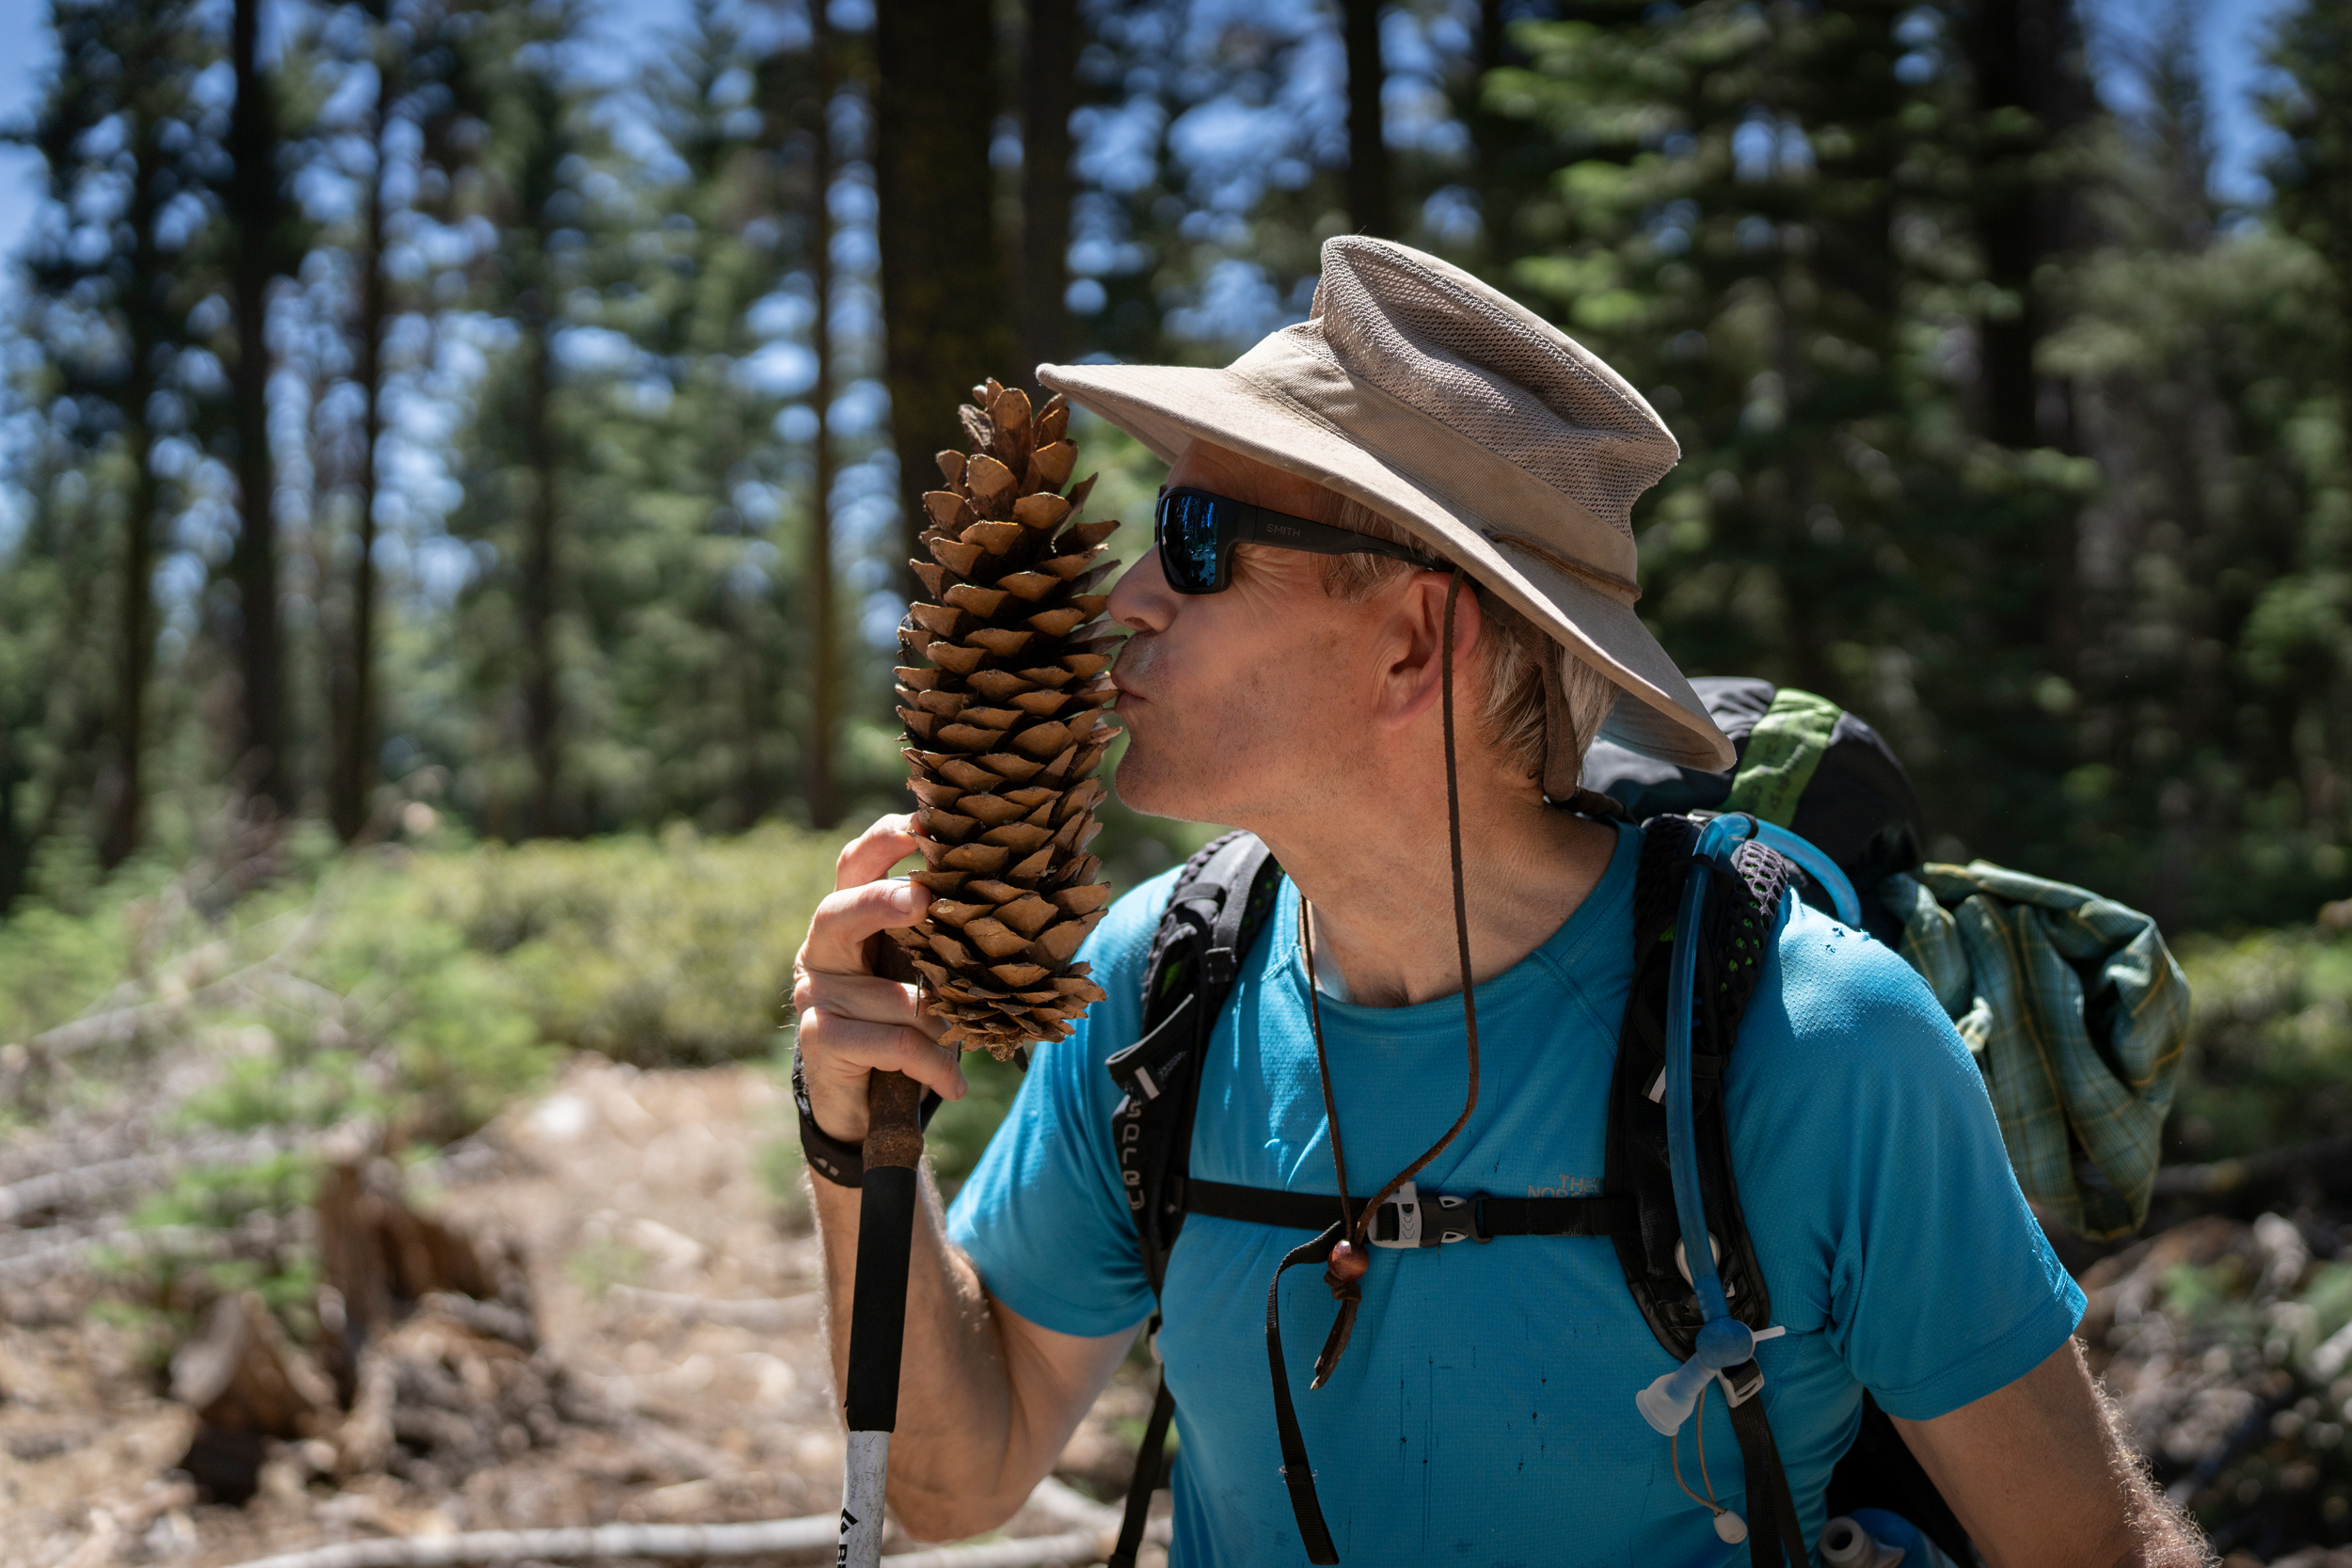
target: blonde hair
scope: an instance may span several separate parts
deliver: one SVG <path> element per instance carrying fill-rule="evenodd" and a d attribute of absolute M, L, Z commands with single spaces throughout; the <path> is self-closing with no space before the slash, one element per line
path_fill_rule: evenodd
<path fill-rule="evenodd" d="M 1613 705 L 1619 689 L 1596 668 L 1564 649 L 1544 631 L 1472 575 L 1469 580 L 1477 595 L 1484 627 L 1478 644 L 1488 684 L 1478 724 L 1487 742 L 1528 776 L 1542 779 L 1548 751 L 1544 679 L 1544 660 L 1556 658 L 1573 734 L 1575 752 L 1581 761 Z M 1324 488 L 1316 507 L 1318 521 L 1415 549 L 1426 557 L 1427 569 L 1451 571 L 1451 566 L 1414 534 L 1356 499 Z M 1391 557 L 1358 554 L 1322 558 L 1322 583 L 1327 595 L 1358 602 L 1415 568 Z"/>

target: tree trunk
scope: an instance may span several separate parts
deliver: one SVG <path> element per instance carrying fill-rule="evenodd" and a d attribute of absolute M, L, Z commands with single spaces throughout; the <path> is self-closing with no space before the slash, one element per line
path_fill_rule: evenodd
<path fill-rule="evenodd" d="M 526 664 L 523 697 L 526 750 L 532 765 L 533 791 L 529 832 L 541 837 L 558 832 L 559 712 L 558 675 L 554 631 L 558 505 L 551 407 L 553 372 L 548 297 L 544 287 L 526 291 L 523 316 L 527 362 L 523 431 L 525 463 L 532 479 L 519 594 Z"/>
<path fill-rule="evenodd" d="M 1392 238 L 1395 231 L 1389 160 L 1383 134 L 1382 91 L 1385 78 L 1380 38 L 1379 0 L 1342 0 L 1343 40 L 1347 68 L 1347 130 L 1349 159 L 1345 188 L 1349 220 L 1356 233 Z"/>
<path fill-rule="evenodd" d="M 808 744 L 803 773 L 809 824 L 818 829 L 831 828 L 837 816 L 833 770 L 838 661 L 831 497 L 836 474 L 829 421 L 835 383 L 831 325 L 834 297 L 830 194 L 835 175 L 829 117 L 836 89 L 834 40 L 824 4 L 812 5 L 818 77 L 809 232 L 810 260 L 815 312 L 812 340 L 817 370 L 811 396 L 815 425 L 805 575 L 808 613 L 810 702 Z"/>
<path fill-rule="evenodd" d="M 2077 450 L 2071 389 L 2062 380 L 2042 378 L 2035 365 L 2039 345 L 2051 327 L 2051 313 L 2036 284 L 2042 265 L 2078 245 L 2074 214 L 2076 181 L 2048 172 L 2052 150 L 2095 110 L 2086 72 L 2082 31 L 2072 0 L 1979 0 L 1963 36 L 1976 84 L 1979 119 L 1992 128 L 1997 116 L 2021 127 L 2010 135 L 1994 131 L 1979 170 L 1978 229 L 1988 279 L 2015 308 L 1980 317 L 1982 429 L 1989 439 L 2008 448 Z M 2071 517 L 2044 537 L 2042 618 L 2050 668 L 2072 677 L 2080 641 L 2076 530 Z"/>
<path fill-rule="evenodd" d="M 228 201 L 234 231 L 232 290 L 239 341 L 231 389 L 235 462 L 240 499 L 240 525 L 229 569 L 239 594 L 238 652 L 242 686 L 237 766 L 253 795 L 270 801 L 281 816 L 291 810 L 293 796 L 285 757 L 282 654 L 278 607 L 277 543 L 273 509 L 275 484 L 267 421 L 268 351 L 265 314 L 278 219 L 278 135 L 270 95 L 257 61 L 260 0 L 236 0 L 230 35 L 237 92 L 228 133 L 232 169 Z"/>
<path fill-rule="evenodd" d="M 116 627 L 119 639 L 112 766 L 101 771 L 96 802 L 100 816 L 99 852 L 102 865 L 112 870 L 139 847 L 143 832 L 145 699 L 154 654 L 155 633 L 152 595 L 153 548 L 162 488 L 152 466 L 153 433 L 144 415 L 156 389 L 156 365 L 166 336 L 159 277 L 167 264 L 153 234 L 161 204 L 158 166 L 164 157 L 153 128 L 142 125 L 134 132 L 138 158 L 128 215 L 134 237 L 132 283 L 123 306 L 130 351 L 120 406 L 125 414 L 124 443 L 133 479 L 126 518 Z"/>
<path fill-rule="evenodd" d="M 377 454 L 382 430 L 382 339 L 389 304 L 383 262 L 385 140 L 391 101 L 389 51 L 379 31 L 377 95 L 373 127 L 374 162 L 364 200 L 361 239 L 354 261 L 360 273 L 361 295 L 356 344 L 357 376 L 364 400 L 357 532 L 347 648 L 331 682 L 329 710 L 334 721 L 334 755 L 330 784 L 330 814 L 338 833 L 348 844 L 365 828 L 376 751 L 374 612 L 376 594 L 373 550 L 376 543 Z"/>
<path fill-rule="evenodd" d="M 961 0 L 893 0 L 876 8 L 876 173 L 887 378 L 901 498 L 900 592 L 911 598 L 919 589 L 909 566 L 925 516 L 919 497 L 937 483 L 931 455 L 956 430 L 954 411 L 978 380 L 1006 371 L 1014 349 L 993 230 L 993 176 L 987 157 L 994 114 L 994 45 L 989 8 Z"/>
<path fill-rule="evenodd" d="M 1023 356 L 1020 378 L 1027 382 L 1038 364 L 1058 362 L 1067 356 L 1067 265 L 1073 198 L 1069 120 L 1074 105 L 1079 24 L 1076 0 L 1030 0 L 1025 50 L 1021 270 Z"/>

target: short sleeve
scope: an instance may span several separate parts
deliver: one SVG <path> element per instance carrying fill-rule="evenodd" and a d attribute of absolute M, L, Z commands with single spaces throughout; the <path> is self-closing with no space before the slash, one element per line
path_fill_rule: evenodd
<path fill-rule="evenodd" d="M 2017 1184 L 1980 1071 L 1925 982 L 1890 950 L 1801 906 L 1790 921 L 1744 1025 L 1728 1088 L 1743 1212 L 1766 1259 L 1807 1255 L 1817 1267 L 1768 1273 L 1776 1321 L 1824 1331 L 1853 1374 L 1889 1414 L 1918 1421 L 1940 1416 L 2015 1382 L 2068 1340 L 2086 1301 L 2055 1255 Z"/>
<path fill-rule="evenodd" d="M 1120 1095 L 1103 1063 L 1137 1036 L 1142 972 L 1158 917 L 1172 894 L 1173 872 L 1139 887 L 1117 902 L 1079 953 L 1108 995 L 1091 1007 L 1070 1037 L 1038 1050 L 1006 1117 L 947 1212 L 947 1238 L 967 1254 L 990 1292 L 1022 1317 L 1049 1329 L 1074 1336 L 1100 1337 L 1129 1331 L 1148 1316 L 1153 1304 L 1113 1154 L 1110 1117 Z"/>

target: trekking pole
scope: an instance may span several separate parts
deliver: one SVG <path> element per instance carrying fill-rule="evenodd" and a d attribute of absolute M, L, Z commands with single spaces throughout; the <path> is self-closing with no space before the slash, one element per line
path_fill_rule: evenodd
<path fill-rule="evenodd" d="M 864 1169 L 845 1394 L 848 1433 L 837 1568 L 875 1568 L 880 1560 L 890 1435 L 895 1426 L 904 1334 L 912 1234 L 918 1196 L 917 1170 L 924 1139 L 917 1116 L 921 1088 L 914 1081 L 896 1071 L 872 1073 L 869 1083 L 869 1124 L 863 1147 Z"/>

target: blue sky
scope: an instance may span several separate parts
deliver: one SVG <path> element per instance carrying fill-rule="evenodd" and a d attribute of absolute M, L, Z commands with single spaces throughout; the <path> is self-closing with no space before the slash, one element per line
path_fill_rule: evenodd
<path fill-rule="evenodd" d="M 2265 132 L 2250 99 L 2261 78 L 2261 44 L 2271 20 L 2290 0 L 2087 0 L 2106 57 L 2155 35 L 2177 4 L 2187 4 L 2197 11 L 2219 157 L 2215 181 L 2217 193 L 2235 199 L 2257 198 L 2263 189 L 2258 171 L 2265 150 Z M 0 0 L 0 123 L 18 122 L 30 113 L 52 52 L 45 0 Z M 603 0 L 604 28 L 612 40 L 606 51 L 617 74 L 644 54 L 644 46 L 686 11 L 684 0 Z M 0 257 L 13 253 L 36 209 L 40 198 L 39 161 L 27 149 L 0 149 Z M 2102 83 L 2111 101 L 2128 100 L 2128 83 L 2111 71 Z"/>

